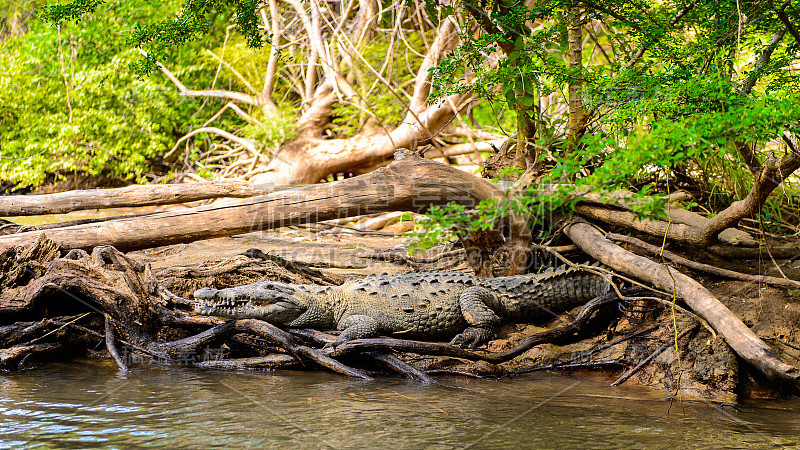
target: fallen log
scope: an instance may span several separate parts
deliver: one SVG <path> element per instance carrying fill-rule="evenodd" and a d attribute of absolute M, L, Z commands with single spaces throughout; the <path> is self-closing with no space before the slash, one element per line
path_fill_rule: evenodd
<path fill-rule="evenodd" d="M 690 194 L 681 191 L 675 192 L 667 197 L 668 204 L 665 211 L 668 220 L 650 219 L 638 219 L 633 211 L 637 205 L 641 205 L 643 200 L 636 200 L 633 192 L 622 190 L 613 191 L 593 190 L 577 187 L 570 195 L 581 202 L 576 207 L 576 213 L 613 225 L 629 228 L 658 237 L 667 235 L 668 239 L 701 245 L 700 236 L 712 220 L 680 207 L 676 202 L 692 199 Z M 734 228 L 724 228 L 717 237 L 720 242 L 731 245 L 745 247 L 757 247 L 758 243 L 748 232 Z M 549 190 L 554 190 L 565 186 L 553 185 Z"/>
<path fill-rule="evenodd" d="M 611 209 L 595 205 L 577 204 L 574 211 L 582 216 L 614 226 L 625 228 L 631 228 L 635 230 L 652 236 L 661 237 L 666 236 L 668 240 L 691 245 L 702 245 L 703 226 L 710 220 L 685 210 L 675 210 L 676 218 L 672 223 L 656 219 L 639 219 L 635 213 L 630 211 Z M 723 230 L 719 236 L 720 241 L 734 245 L 751 246 L 757 246 L 757 242 L 745 232 L 731 228 Z"/>
<path fill-rule="evenodd" d="M 51 194 L 0 196 L 0 216 L 21 216 L 51 214 L 59 214 L 82 210 L 174 204 L 202 200 L 227 197 L 242 198 L 265 194 L 268 190 L 247 182 L 235 181 L 210 181 L 201 183 L 191 183 L 168 185 L 137 185 L 120 188 L 71 191 Z"/>
<path fill-rule="evenodd" d="M 767 378 L 773 381 L 792 384 L 795 388 L 800 387 L 800 370 L 781 361 L 776 352 L 755 335 L 751 330 L 705 288 L 696 281 L 674 269 L 629 252 L 611 242 L 592 226 L 583 222 L 576 222 L 565 227 L 565 232 L 570 239 L 584 251 L 602 263 L 621 273 L 639 279 L 667 292 L 673 292 L 680 298 L 696 313 L 711 325 L 740 357 L 764 374 Z"/>
<path fill-rule="evenodd" d="M 386 167 L 366 175 L 340 181 L 278 191 L 244 200 L 234 200 L 222 205 L 208 205 L 175 212 L 167 212 L 140 218 L 132 218 L 60 228 L 44 231 L 33 231 L 0 237 L 0 249 L 29 243 L 43 234 L 60 244 L 62 249 L 89 249 L 101 245 L 110 245 L 120 250 L 126 251 L 257 231 L 377 212 L 402 211 L 424 212 L 432 205 L 443 205 L 452 201 L 471 208 L 487 197 L 503 197 L 503 192 L 489 182 L 446 165 L 415 157 L 408 157 L 399 152 L 395 162 Z M 524 233 L 525 221 L 511 220 L 512 232 L 515 237 L 528 241 L 509 240 L 509 253 L 523 261 L 530 245 L 529 234 Z M 485 274 L 492 249 L 471 256 L 471 264 Z M 518 262 L 513 265 L 516 274 L 525 267 Z"/>

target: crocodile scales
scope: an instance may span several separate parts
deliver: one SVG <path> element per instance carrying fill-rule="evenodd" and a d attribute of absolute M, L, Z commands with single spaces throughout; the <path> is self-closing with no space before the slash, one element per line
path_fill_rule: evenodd
<path fill-rule="evenodd" d="M 474 347 L 492 339 L 501 323 L 525 322 L 549 317 L 590 300 L 609 291 L 610 283 L 604 278 L 576 268 L 561 268 L 538 274 L 486 278 L 455 272 L 414 271 L 393 275 L 370 275 L 362 279 L 350 279 L 338 286 L 303 285 L 266 281 L 225 289 L 203 288 L 195 291 L 195 312 L 202 314 L 233 318 L 258 318 L 272 323 L 298 327 L 342 330 L 334 346 L 354 339 L 371 337 L 382 334 L 429 340 L 454 337 L 450 343 L 463 346 Z"/>

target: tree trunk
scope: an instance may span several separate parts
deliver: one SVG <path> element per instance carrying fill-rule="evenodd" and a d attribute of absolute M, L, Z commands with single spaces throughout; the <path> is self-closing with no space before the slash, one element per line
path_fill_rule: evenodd
<path fill-rule="evenodd" d="M 568 136 L 569 143 L 568 150 L 574 152 L 585 131 L 589 116 L 584 107 L 582 89 L 583 89 L 582 58 L 583 36 L 582 31 L 581 8 L 574 6 L 569 9 L 568 38 L 568 60 L 570 76 L 568 86 L 569 131 Z"/>

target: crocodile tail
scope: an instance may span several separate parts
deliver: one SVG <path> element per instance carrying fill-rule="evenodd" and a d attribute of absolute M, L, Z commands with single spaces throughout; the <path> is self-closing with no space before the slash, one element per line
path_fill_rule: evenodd
<path fill-rule="evenodd" d="M 576 302 L 585 302 L 609 292 L 611 288 L 610 276 L 602 276 L 579 267 L 563 267 L 546 272 L 540 277 L 538 281 L 543 284 L 551 286 L 553 291 L 553 295 L 572 300 Z M 596 262 L 591 264 L 583 264 L 600 269 L 607 269 L 599 263 Z"/>
<path fill-rule="evenodd" d="M 611 286 L 609 279 L 579 268 L 562 268 L 550 270 L 535 276 L 528 287 L 518 290 L 509 296 L 509 303 L 506 308 L 509 318 L 521 320 L 532 320 L 556 316 L 562 312 L 571 308 L 585 303 L 594 298 L 609 292 Z"/>

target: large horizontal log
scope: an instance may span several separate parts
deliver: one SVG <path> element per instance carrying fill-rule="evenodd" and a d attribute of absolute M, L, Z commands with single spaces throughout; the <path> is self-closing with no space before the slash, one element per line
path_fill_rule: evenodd
<path fill-rule="evenodd" d="M 39 231 L 0 236 L 0 249 L 35 241 L 42 234 L 61 244 L 63 249 L 87 249 L 100 245 L 111 245 L 124 251 L 212 238 L 306 223 L 379 212 L 398 211 L 424 212 L 430 205 L 441 205 L 454 201 L 469 207 L 488 197 L 503 196 L 503 192 L 488 182 L 443 164 L 419 158 L 400 158 L 388 166 L 366 175 L 331 183 L 319 184 L 275 192 L 242 200 L 230 200 L 224 205 L 208 205 L 175 212 L 167 212 L 139 218 L 131 218 Z"/>
<path fill-rule="evenodd" d="M 667 292 L 673 292 L 680 298 L 696 313 L 705 320 L 718 332 L 738 355 L 773 381 L 793 384 L 796 388 L 800 379 L 800 370 L 781 361 L 776 352 L 767 345 L 751 330 L 705 288 L 693 279 L 667 266 L 636 255 L 623 249 L 607 239 L 588 223 L 572 223 L 565 228 L 565 232 L 576 245 L 602 263 L 621 273 L 644 281 Z"/>
<path fill-rule="evenodd" d="M 52 194 L 0 196 L 0 216 L 20 216 L 50 214 L 59 214 L 82 210 L 172 204 L 208 199 L 228 197 L 241 198 L 264 194 L 269 191 L 247 182 L 235 181 L 208 181 L 210 182 L 167 185 L 137 185 L 120 188 L 70 191 Z"/>

